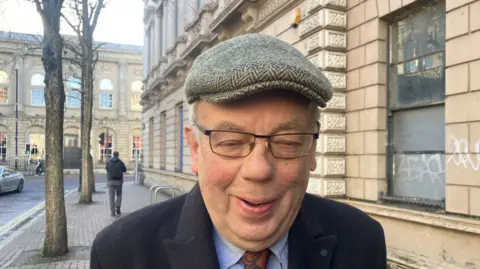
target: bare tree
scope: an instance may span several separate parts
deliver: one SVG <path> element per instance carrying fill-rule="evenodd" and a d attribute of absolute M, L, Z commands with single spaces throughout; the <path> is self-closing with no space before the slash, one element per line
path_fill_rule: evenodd
<path fill-rule="evenodd" d="M 75 55 L 81 66 L 82 74 L 82 85 L 81 126 L 81 144 L 82 152 L 81 185 L 81 193 L 79 203 L 92 203 L 92 194 L 94 186 L 93 159 L 90 153 L 90 136 L 92 127 L 93 111 L 93 86 L 94 76 L 93 76 L 95 65 L 98 59 L 98 49 L 100 45 L 94 48 L 93 43 L 93 34 L 96 28 L 101 9 L 105 7 L 105 0 L 70 0 L 70 6 L 75 16 L 76 20 L 74 21 L 65 16 L 63 18 L 77 34 L 79 46 L 69 46 L 69 48 Z"/>
<path fill-rule="evenodd" d="M 65 96 L 63 80 L 62 60 L 63 46 L 63 39 L 60 33 L 60 22 L 63 0 L 34 0 L 37 11 L 42 19 L 44 35 L 43 33 L 42 60 L 45 73 L 46 134 L 46 174 L 45 179 L 46 229 L 43 252 L 44 256 L 48 257 L 61 256 L 68 252 L 67 224 L 64 199 L 63 166 L 63 129 Z"/>

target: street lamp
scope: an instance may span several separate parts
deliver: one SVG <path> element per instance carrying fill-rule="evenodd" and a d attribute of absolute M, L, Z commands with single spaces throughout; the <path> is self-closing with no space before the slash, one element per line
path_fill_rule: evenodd
<path fill-rule="evenodd" d="M 16 90 L 15 111 L 16 115 L 16 122 L 15 141 L 15 149 L 16 147 L 15 154 L 15 170 L 18 170 L 18 70 L 19 69 L 15 68 Z"/>

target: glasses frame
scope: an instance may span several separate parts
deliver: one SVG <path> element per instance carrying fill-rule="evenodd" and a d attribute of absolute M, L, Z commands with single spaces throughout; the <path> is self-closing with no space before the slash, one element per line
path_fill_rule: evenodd
<path fill-rule="evenodd" d="M 267 140 L 265 144 L 268 150 L 275 158 L 280 159 L 285 159 L 289 160 L 292 159 L 296 159 L 304 157 L 310 154 L 312 150 L 316 140 L 318 140 L 319 136 L 319 132 L 315 133 L 286 133 L 270 135 L 258 135 L 246 132 L 236 131 L 223 130 L 213 129 L 206 129 L 204 128 L 196 122 L 194 122 L 194 126 L 195 126 L 205 135 L 209 137 L 209 145 L 212 152 L 220 156 L 231 158 L 242 158 L 246 157 L 252 153 L 255 147 L 257 138 L 264 138 Z M 253 144 L 254 145 L 251 149 L 246 155 L 242 156 L 234 157 L 220 154 L 214 151 L 212 146 L 211 139 L 211 135 L 213 132 L 234 133 L 250 135 L 254 137 Z M 290 158 L 280 157 L 275 156 L 271 148 L 270 141 L 271 137 L 282 136 L 286 135 L 312 135 L 314 139 L 313 139 L 308 152 L 303 155 L 295 157 Z M 317 121 L 318 128 L 320 128 L 320 125 Z"/>

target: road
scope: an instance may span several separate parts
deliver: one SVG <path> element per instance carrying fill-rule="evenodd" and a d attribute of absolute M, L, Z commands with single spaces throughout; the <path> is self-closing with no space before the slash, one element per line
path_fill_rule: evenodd
<path fill-rule="evenodd" d="M 0 194 L 0 228 L 9 223 L 16 218 L 20 217 L 21 215 L 45 201 L 45 185 L 43 176 L 26 176 L 23 193 L 10 193 Z M 64 187 L 65 191 L 77 191 L 79 180 L 79 175 L 65 175 L 64 180 Z M 97 191 L 105 191 L 105 183 L 106 175 L 95 175 L 95 181 L 97 184 Z M 129 181 L 133 180 L 133 176 L 126 176 L 124 180 Z"/>

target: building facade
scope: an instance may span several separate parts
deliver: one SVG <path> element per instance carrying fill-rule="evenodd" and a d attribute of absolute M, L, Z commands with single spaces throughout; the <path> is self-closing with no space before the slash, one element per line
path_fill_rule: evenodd
<path fill-rule="evenodd" d="M 31 161 L 45 158 L 45 121 L 44 72 L 39 50 L 41 37 L 25 34 L 0 32 L 0 140 L 1 164 L 14 165 L 18 145 L 18 165 L 20 170 L 31 172 Z M 140 98 L 143 90 L 142 77 L 142 46 L 137 46 L 106 43 L 99 51 L 99 58 L 95 68 L 93 117 L 91 139 L 92 153 L 95 169 L 99 172 L 105 172 L 105 162 L 114 151 L 118 151 L 128 168 L 132 168 L 135 150 L 141 153 L 142 131 Z M 64 168 L 69 172 L 79 172 L 81 155 L 80 148 L 81 85 L 79 68 L 65 60 L 63 69 L 66 95 L 64 129 Z M 17 88 L 18 90 L 18 143 L 16 143 L 16 112 Z M 100 144 L 100 137 L 103 137 L 103 144 Z"/>
<path fill-rule="evenodd" d="M 480 0 L 296 0 L 203 0 L 145 0 L 144 92 L 142 96 L 142 111 L 145 184 L 164 183 L 179 187 L 184 192 L 190 190 L 197 180 L 191 171 L 191 163 L 182 128 L 188 121 L 189 107 L 184 98 L 184 79 L 195 57 L 219 42 L 245 33 L 261 33 L 275 36 L 293 45 L 325 73 L 334 87 L 334 96 L 321 114 L 322 130 L 317 146 L 318 169 L 311 174 L 308 192 L 353 205 L 377 219 L 385 228 L 390 268 L 480 268 L 480 48 Z"/>

